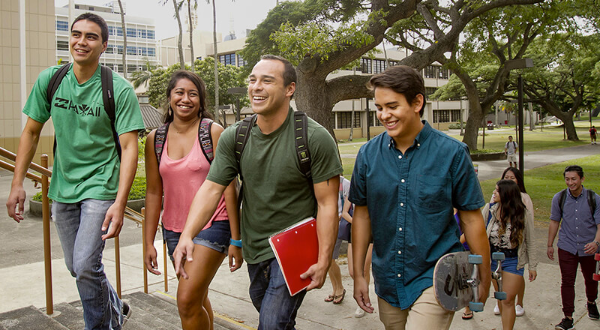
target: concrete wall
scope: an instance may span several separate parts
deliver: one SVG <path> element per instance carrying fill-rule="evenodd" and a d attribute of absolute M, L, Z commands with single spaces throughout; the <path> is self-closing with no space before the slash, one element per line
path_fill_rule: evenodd
<path fill-rule="evenodd" d="M 41 71 L 54 64 L 55 60 L 55 29 L 54 0 L 1 0 L 0 5 L 0 137 L 0 146 L 16 153 L 19 138 L 27 119 L 22 113 L 22 109 L 34 83 Z M 53 136 L 52 123 L 48 122 L 45 126 L 39 143 L 34 161 L 38 162 L 42 153 L 52 154 Z"/>

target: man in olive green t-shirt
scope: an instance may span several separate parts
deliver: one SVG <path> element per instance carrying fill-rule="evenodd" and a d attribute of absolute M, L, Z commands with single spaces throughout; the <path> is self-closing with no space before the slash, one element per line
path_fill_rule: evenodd
<path fill-rule="evenodd" d="M 244 258 L 247 262 L 250 279 L 250 296 L 259 314 L 259 328 L 270 329 L 293 329 L 297 312 L 307 291 L 323 285 L 330 264 L 338 226 L 337 207 L 339 176 L 343 170 L 341 166 L 335 142 L 327 130 L 311 119 L 308 119 L 308 144 L 311 160 L 312 188 L 300 169 L 295 149 L 293 113 L 289 105 L 296 88 L 296 71 L 289 61 L 273 55 L 265 55 L 254 67 L 249 78 L 248 92 L 253 111 L 257 114 L 256 125 L 252 128 L 240 160 L 240 166 L 244 172 L 243 209 L 241 216 L 241 233 Z M 183 232 L 174 254 L 176 272 L 186 279 L 185 264 L 193 260 L 194 246 L 192 240 L 209 220 L 224 189 L 238 175 L 238 166 L 234 151 L 237 123 L 222 133 L 208 177 L 196 195 Z M 316 217 L 319 247 L 318 262 L 310 267 L 301 277 L 305 279 L 310 277 L 311 283 L 308 288 L 293 296 L 289 294 L 280 269 L 268 241 L 270 236 L 308 217 Z"/>
<path fill-rule="evenodd" d="M 9 215 L 19 223 L 23 218 L 25 195 L 23 183 L 27 169 L 34 156 L 44 123 L 52 116 L 56 140 L 55 157 L 49 195 L 53 200 L 52 209 L 53 217 L 62 246 L 66 265 L 76 281 L 84 312 L 85 329 L 119 329 L 130 314 L 130 307 L 120 300 L 108 281 L 103 270 L 102 255 L 106 239 L 118 236 L 122 226 L 127 199 L 137 166 L 137 131 L 144 128 L 137 99 L 130 84 L 118 75 L 112 75 L 115 109 L 115 130 L 119 137 L 121 155 L 119 159 L 111 121 L 103 106 L 100 57 L 107 47 L 108 37 L 108 28 L 104 19 L 94 14 L 86 13 L 77 17 L 72 24 L 69 43 L 73 62 L 49 104 L 47 97 L 47 89 L 51 78 L 59 66 L 48 68 L 39 75 L 23 110 L 28 118 L 19 143 L 15 167 L 15 172 L 7 205 Z"/>

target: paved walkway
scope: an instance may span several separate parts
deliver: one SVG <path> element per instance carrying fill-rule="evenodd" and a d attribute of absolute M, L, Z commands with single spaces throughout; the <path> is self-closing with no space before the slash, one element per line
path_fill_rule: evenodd
<path fill-rule="evenodd" d="M 1 210 L 0 215 L 0 298 L 0 313 L 31 305 L 40 308 L 45 306 L 43 267 L 42 223 L 39 218 L 28 217 L 20 224 L 16 223 Z M 298 329 L 383 329 L 376 312 L 359 319 L 352 317 L 357 306 L 352 297 L 352 281 L 348 274 L 346 260 L 340 258 L 343 280 L 347 292 L 345 300 L 339 306 L 322 301 L 332 291 L 329 280 L 322 289 L 309 292 L 298 314 Z M 251 303 L 248 293 L 249 280 L 245 267 L 232 274 L 224 262 L 211 285 L 210 298 L 219 319 L 231 325 L 230 329 L 255 329 L 258 324 L 258 315 Z M 560 298 L 560 276 L 558 265 L 542 257 L 538 269 L 538 280 L 528 284 L 525 299 L 526 316 L 517 318 L 515 329 L 553 329 L 562 317 Z M 141 228 L 127 220 L 120 237 L 121 252 L 122 292 L 127 293 L 143 290 L 143 273 L 141 235 Z M 51 226 L 54 303 L 75 301 L 79 299 L 74 280 L 66 270 L 55 228 Z M 565 149 L 525 153 L 525 168 L 529 169 L 557 162 L 570 160 L 598 153 L 600 146 L 587 145 Z M 460 319 L 461 313 L 456 313 L 451 329 L 501 329 L 500 317 L 492 314 L 494 299 L 488 299 L 484 312 L 476 314 L 473 320 L 465 321 Z M 600 323 L 589 320 L 585 311 L 585 297 L 582 277 L 578 275 L 576 290 L 576 310 L 575 317 L 577 329 L 600 329 Z M 159 291 L 170 297 L 175 297 L 177 284 L 173 269 L 169 265 L 169 289 L 165 290 L 162 278 L 149 274 L 150 292 Z M 506 160 L 498 161 L 476 162 L 479 166 L 479 176 L 481 180 L 499 177 L 506 166 Z M 105 268 L 111 284 L 115 284 L 114 244 L 111 239 L 107 244 L 104 256 Z M 8 196 L 12 174 L 0 169 L 0 205 L 3 209 Z M 536 228 L 535 237 L 542 241 L 548 230 L 544 228 Z M 29 181 L 25 186 L 29 197 L 37 191 Z M 159 234 L 156 244 L 158 252 L 162 250 Z M 376 303 L 376 297 L 371 283 L 371 299 Z M 163 265 L 164 260 L 159 256 L 159 264 Z"/>

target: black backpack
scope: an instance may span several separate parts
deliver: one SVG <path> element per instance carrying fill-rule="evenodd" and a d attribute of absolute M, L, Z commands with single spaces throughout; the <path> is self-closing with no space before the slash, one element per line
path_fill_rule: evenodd
<path fill-rule="evenodd" d="M 105 111 L 110 119 L 113 136 L 119 159 L 121 158 L 121 149 L 118 135 L 115 128 L 115 105 L 112 75 L 112 70 L 105 66 L 101 65 L 101 77 L 103 101 Z M 47 102 L 51 105 L 48 111 L 50 112 L 54 95 L 71 66 L 69 62 L 58 69 L 51 78 L 47 88 Z M 55 136 L 53 149 L 54 155 L 56 150 L 56 138 Z"/>
<path fill-rule="evenodd" d="M 311 189 L 314 189 L 312 182 L 310 153 L 308 147 L 308 123 L 307 116 L 304 112 L 298 111 L 294 111 L 294 119 L 295 147 L 300 167 L 300 170 L 306 178 Z M 250 135 L 251 129 L 254 125 L 256 121 L 256 113 L 253 116 L 247 117 L 240 123 L 236 129 L 235 155 L 238 166 L 238 172 L 243 183 L 243 179 L 241 167 L 241 157 L 246 144 Z M 242 184 L 239 191 L 238 206 L 241 204 L 243 188 Z"/>
<path fill-rule="evenodd" d="M 198 138 L 202 148 L 203 153 L 210 164 L 214 158 L 213 146 L 211 134 L 211 128 L 213 121 L 208 118 L 203 118 L 200 123 L 198 130 Z M 170 123 L 167 123 L 162 126 L 158 128 L 155 134 L 154 143 L 154 149 L 157 160 L 160 168 L 160 163 L 165 141 Z"/>
<path fill-rule="evenodd" d="M 588 196 L 587 197 L 589 207 L 590 207 L 592 218 L 594 218 L 594 214 L 596 209 L 596 204 L 595 197 L 596 193 L 592 190 L 587 189 Z M 560 193 L 559 202 L 559 206 L 561 217 L 563 216 L 563 209 L 566 199 L 567 193 L 567 189 L 563 189 Z"/>

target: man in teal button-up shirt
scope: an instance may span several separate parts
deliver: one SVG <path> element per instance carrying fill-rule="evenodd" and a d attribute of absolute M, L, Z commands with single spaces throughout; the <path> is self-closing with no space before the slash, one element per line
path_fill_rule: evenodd
<path fill-rule="evenodd" d="M 480 300 L 485 303 L 489 290 L 490 280 L 489 246 L 480 209 L 485 203 L 466 145 L 435 130 L 421 118 L 425 102 L 425 90 L 422 77 L 412 68 L 404 66 L 390 68 L 371 79 L 370 84 L 374 92 L 378 118 L 386 130 L 361 148 L 355 163 L 349 200 L 356 204 L 352 232 L 355 283 L 354 296 L 360 306 L 367 312 L 373 312 L 361 267 L 355 265 L 363 265 L 369 240 L 373 240 L 373 271 L 381 321 L 387 329 L 449 329 L 453 313 L 446 311 L 436 302 L 433 292 L 433 270 L 438 259 L 448 253 L 463 250 L 458 233 L 458 226 L 453 215 L 453 207 L 459 210 L 460 224 L 473 253 L 482 255 L 484 262 L 479 269 L 481 281 Z"/>

